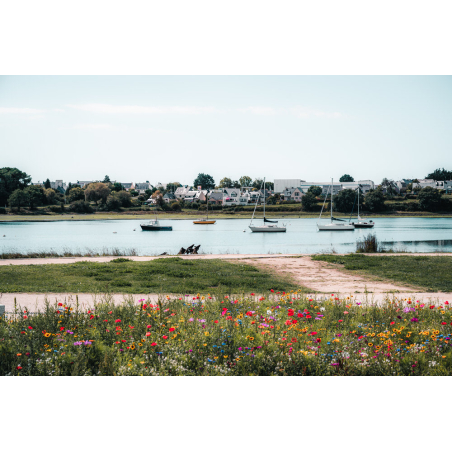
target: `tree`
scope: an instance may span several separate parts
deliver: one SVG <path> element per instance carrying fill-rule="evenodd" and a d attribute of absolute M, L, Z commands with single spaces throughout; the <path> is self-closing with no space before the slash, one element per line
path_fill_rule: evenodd
<path fill-rule="evenodd" d="M 334 210 L 340 212 L 347 213 L 351 213 L 353 209 L 357 209 L 357 195 L 356 190 L 348 189 L 344 189 L 339 192 L 333 199 L 334 203 Z M 360 210 L 362 207 L 362 197 L 360 197 Z"/>
<path fill-rule="evenodd" d="M 341 182 L 354 182 L 354 178 L 348 174 L 344 174 L 339 180 Z"/>
<path fill-rule="evenodd" d="M 49 178 L 47 178 L 44 184 L 44 188 L 46 189 L 50 189 L 51 188 L 51 184 Z"/>
<path fill-rule="evenodd" d="M 382 190 L 379 186 L 379 188 L 367 191 L 369 192 L 364 196 L 364 201 L 366 209 L 372 212 L 379 212 L 385 210 L 385 203 L 384 205 L 385 198 Z"/>
<path fill-rule="evenodd" d="M 125 191 L 119 191 L 121 192 L 117 192 L 116 195 L 117 198 L 120 202 L 122 207 L 130 207 L 132 204 L 132 199 L 131 194 Z"/>
<path fill-rule="evenodd" d="M 4 167 L 0 169 L 0 205 L 5 205 L 8 199 L 13 192 L 18 189 L 22 189 L 26 188 L 31 181 L 31 177 L 25 173 L 16 168 Z"/>
<path fill-rule="evenodd" d="M 251 187 L 252 185 L 252 178 L 248 176 L 242 176 L 241 178 L 240 176 L 239 182 L 241 187 Z"/>
<path fill-rule="evenodd" d="M 439 209 L 441 202 L 442 196 L 439 190 L 432 187 L 425 187 L 418 193 L 419 206 L 422 211 L 435 211 Z"/>
<path fill-rule="evenodd" d="M 443 168 L 441 169 L 437 168 L 434 172 L 427 175 L 426 179 L 432 179 L 436 181 L 439 181 L 452 180 L 452 171 L 448 171 Z"/>
<path fill-rule="evenodd" d="M 89 201 L 93 201 L 97 204 L 98 201 L 101 200 L 101 203 L 105 203 L 107 198 L 111 191 L 109 187 L 105 184 L 100 182 L 96 182 L 88 185 L 85 191 L 85 200 L 89 202 Z"/>
<path fill-rule="evenodd" d="M 146 189 L 145 192 L 146 197 L 149 199 L 155 191 L 156 191 L 158 190 L 154 187 L 151 189 Z"/>
<path fill-rule="evenodd" d="M 106 207 L 110 210 L 120 210 L 122 204 L 120 199 L 119 199 L 117 194 L 121 192 L 112 192 L 107 198 L 106 203 Z"/>
<path fill-rule="evenodd" d="M 45 195 L 43 187 L 39 185 L 30 185 L 23 190 L 27 194 L 30 207 L 31 211 L 32 210 L 37 206 L 42 205 L 45 201 Z"/>
<path fill-rule="evenodd" d="M 203 173 L 199 173 L 197 177 L 194 181 L 193 183 L 194 187 L 196 187 L 201 186 L 203 190 L 210 189 L 214 189 L 215 185 L 215 183 L 214 179 L 210 175 Z"/>
<path fill-rule="evenodd" d="M 386 178 L 384 178 L 381 183 L 380 185 L 385 189 L 387 195 L 391 197 L 397 193 L 396 186 L 393 180 L 390 180 Z"/>
<path fill-rule="evenodd" d="M 109 176 L 107 175 L 103 178 L 105 179 L 101 182 L 105 183 L 109 183 L 111 182 Z"/>
<path fill-rule="evenodd" d="M 27 193 L 20 189 L 16 189 L 8 198 L 8 202 L 11 207 L 17 207 L 20 212 L 20 208 L 27 204 L 28 204 L 29 201 Z"/>
<path fill-rule="evenodd" d="M 89 203 L 82 200 L 78 200 L 70 204 L 69 209 L 71 211 L 78 213 L 91 213 L 94 211 L 93 210 Z"/>
<path fill-rule="evenodd" d="M 230 178 L 224 177 L 226 178 L 221 179 L 219 183 L 219 188 L 232 188 L 232 180 Z"/>
<path fill-rule="evenodd" d="M 259 190 L 260 189 L 263 182 L 263 180 L 261 179 L 255 179 L 252 184 L 253 188 L 254 188 L 257 190 Z M 266 182 L 265 184 L 265 188 L 268 190 L 273 190 L 274 188 L 274 183 L 270 182 Z"/>
<path fill-rule="evenodd" d="M 118 182 L 116 182 L 111 186 L 111 190 L 117 192 L 124 190 L 124 188 L 122 184 Z"/>
<path fill-rule="evenodd" d="M 166 193 L 173 193 L 178 189 L 176 188 L 183 186 L 178 182 L 174 182 L 172 183 L 168 183 L 166 187 Z"/>
<path fill-rule="evenodd" d="M 240 182 L 238 181 L 232 181 L 231 184 L 231 188 L 241 188 Z"/>
<path fill-rule="evenodd" d="M 315 206 L 316 206 L 317 202 L 315 195 L 311 192 L 308 191 L 305 195 L 303 195 L 301 199 L 302 209 L 304 211 L 310 211 L 314 210 Z"/>
<path fill-rule="evenodd" d="M 44 191 L 45 198 L 48 205 L 54 205 L 56 200 L 56 191 L 50 188 L 46 188 Z"/>
<path fill-rule="evenodd" d="M 67 198 L 70 204 L 71 203 L 75 201 L 82 200 L 86 199 L 85 198 L 85 193 L 83 189 L 79 187 L 74 187 L 73 186 L 67 195 Z"/>
<path fill-rule="evenodd" d="M 309 187 L 308 192 L 309 193 L 311 193 L 316 197 L 320 196 L 322 192 L 322 188 L 318 186 L 313 185 Z"/>

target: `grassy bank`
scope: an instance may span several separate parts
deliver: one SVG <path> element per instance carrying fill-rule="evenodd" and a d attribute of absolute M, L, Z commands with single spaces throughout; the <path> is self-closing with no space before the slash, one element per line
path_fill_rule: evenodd
<path fill-rule="evenodd" d="M 196 293 L 200 291 L 210 292 L 220 290 L 238 293 L 253 291 L 263 292 L 272 289 L 293 289 L 300 288 L 288 280 L 268 273 L 246 264 L 226 262 L 217 259 L 207 260 L 185 260 L 176 257 L 158 259 L 146 262 L 133 262 L 121 257 L 108 263 L 80 262 L 73 264 L 61 264 L 0 266 L 0 293 L 25 292 L 56 293 L 60 292 L 81 293 L 99 293 L 103 292 L 135 294 L 144 293 Z"/>
<path fill-rule="evenodd" d="M 377 277 L 386 280 L 402 284 L 409 285 L 418 290 L 430 292 L 435 291 L 452 292 L 452 256 L 412 256 L 408 255 L 400 256 L 373 256 L 358 254 L 350 254 L 348 255 L 319 255 L 311 257 L 315 260 L 325 261 L 338 265 L 346 270 L 352 271 L 367 276 Z"/>
<path fill-rule="evenodd" d="M 349 299 L 317 301 L 298 293 L 269 293 L 264 297 L 233 297 L 223 296 L 210 300 L 208 295 L 194 298 L 179 297 L 154 305 L 142 301 L 141 305 L 125 304 L 117 306 L 104 302 L 84 312 L 73 306 L 49 306 L 40 315 L 29 315 L 23 307 L 9 320 L 0 320 L 0 375 L 291 375 L 452 375 L 451 305 L 430 306 L 409 301 L 403 304 L 389 301 L 383 306 L 364 306 Z"/>

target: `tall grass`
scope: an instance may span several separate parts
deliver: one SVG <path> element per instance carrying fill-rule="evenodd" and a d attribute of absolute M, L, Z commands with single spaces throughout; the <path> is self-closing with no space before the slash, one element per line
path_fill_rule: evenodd
<path fill-rule="evenodd" d="M 105 247 L 100 250 L 93 250 L 88 248 L 84 251 L 65 249 L 63 251 L 59 252 L 53 250 L 47 251 L 32 251 L 23 253 L 12 250 L 0 252 L 0 259 L 16 259 L 39 258 L 50 258 L 73 257 L 88 257 L 111 256 L 139 256 L 138 250 L 134 248 L 122 249 L 116 247 L 112 248 Z"/>
<path fill-rule="evenodd" d="M 368 235 L 363 237 L 362 239 L 358 239 L 356 243 L 356 253 L 378 253 L 383 251 L 382 247 L 379 243 L 375 234 L 368 233 Z"/>

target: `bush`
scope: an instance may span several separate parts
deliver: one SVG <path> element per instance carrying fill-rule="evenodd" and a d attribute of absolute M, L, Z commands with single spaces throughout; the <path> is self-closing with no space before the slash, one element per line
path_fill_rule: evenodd
<path fill-rule="evenodd" d="M 49 208 L 48 209 L 52 212 L 57 213 L 61 213 L 62 211 L 62 207 L 57 205 L 51 205 L 47 207 Z"/>
<path fill-rule="evenodd" d="M 69 207 L 70 211 L 72 211 L 76 213 L 91 213 L 94 211 L 93 210 L 89 203 L 81 200 L 80 200 L 72 203 L 71 203 Z"/>
<path fill-rule="evenodd" d="M 115 192 L 111 192 L 114 194 L 109 195 L 107 198 L 106 202 L 106 206 L 108 210 L 120 210 L 122 204 Z"/>
<path fill-rule="evenodd" d="M 365 236 L 361 239 L 357 240 L 356 247 L 356 252 L 359 253 L 377 253 L 382 251 L 382 249 L 378 242 L 378 241 L 375 234 L 367 234 L 369 235 Z"/>
<path fill-rule="evenodd" d="M 6 213 L 6 208 L 4 207 L 0 207 L 0 214 L 5 215 Z"/>
<path fill-rule="evenodd" d="M 171 210 L 176 211 L 181 211 L 181 207 L 179 203 L 177 202 L 173 202 L 170 207 L 171 207 Z"/>

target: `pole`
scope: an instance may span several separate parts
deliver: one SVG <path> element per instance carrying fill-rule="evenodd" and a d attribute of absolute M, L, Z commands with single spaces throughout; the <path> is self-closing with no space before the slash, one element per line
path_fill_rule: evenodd
<path fill-rule="evenodd" d="M 265 176 L 264 178 L 264 182 L 263 184 L 264 188 L 263 186 L 264 190 L 264 204 L 263 209 L 264 223 L 265 221 L 265 197 L 266 193 L 265 188 Z"/>
<path fill-rule="evenodd" d="M 331 192 L 331 223 L 333 223 L 333 179 L 332 177 Z"/>

